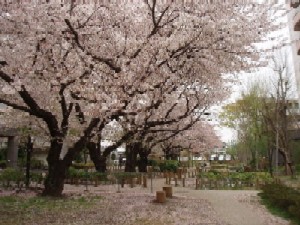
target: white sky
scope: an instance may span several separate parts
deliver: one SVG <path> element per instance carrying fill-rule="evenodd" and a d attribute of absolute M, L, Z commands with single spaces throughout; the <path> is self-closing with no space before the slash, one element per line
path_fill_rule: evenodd
<path fill-rule="evenodd" d="M 268 76 L 272 75 L 272 69 L 269 67 L 263 67 L 265 68 L 260 68 L 257 72 L 249 74 L 241 73 L 239 76 L 240 85 L 235 85 L 233 88 L 231 97 L 227 100 L 226 100 L 225 104 L 231 103 L 238 99 L 241 94 L 242 91 L 253 82 L 259 80 L 260 80 L 265 83 L 265 80 L 269 79 Z M 216 127 L 217 134 L 218 134 L 223 142 L 228 142 L 226 143 L 234 142 L 237 138 L 237 131 L 234 130 L 229 128 L 218 126 L 220 127 Z M 290 37 L 289 34 L 289 30 L 288 23 L 285 27 L 278 31 L 274 32 L 270 36 L 270 37 L 274 37 L 276 38 L 274 39 L 285 40 L 289 41 Z M 294 82 L 293 87 L 294 91 L 293 92 L 294 94 L 290 97 L 293 98 L 298 98 L 296 91 L 296 88 L 294 74 L 292 74 L 292 82 Z M 293 57 L 289 57 L 291 67 L 291 71 L 294 71 L 293 67 L 292 58 Z M 290 52 L 290 54 L 292 54 L 290 48 L 291 47 L 285 47 L 284 51 L 286 52 Z M 287 22 L 287 17 L 285 17 L 280 19 L 280 21 L 285 22 Z M 270 40 L 270 46 L 275 43 L 276 43 L 275 40 Z"/>

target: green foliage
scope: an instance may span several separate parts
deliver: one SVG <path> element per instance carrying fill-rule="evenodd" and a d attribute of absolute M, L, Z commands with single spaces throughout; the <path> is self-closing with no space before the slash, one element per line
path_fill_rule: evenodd
<path fill-rule="evenodd" d="M 213 180 L 220 179 L 226 178 L 225 177 L 222 173 L 215 171 L 209 171 L 211 172 L 206 172 L 200 173 L 199 177 L 201 178 L 205 178 Z"/>
<path fill-rule="evenodd" d="M 271 183 L 273 184 L 268 184 L 263 187 L 261 195 L 262 198 L 274 206 L 286 212 L 291 216 L 295 218 L 299 221 L 300 221 L 300 192 L 290 187 L 288 187 L 282 184 L 277 184 Z"/>
<path fill-rule="evenodd" d="M 160 162 L 158 166 L 160 167 L 160 171 L 165 172 L 163 171 L 176 172 L 179 166 L 179 162 L 175 160 L 168 160 Z"/>
<path fill-rule="evenodd" d="M 273 181 L 273 179 L 269 173 L 263 172 L 236 172 L 224 173 L 217 171 L 212 171 L 208 172 L 202 172 L 199 174 L 199 178 L 206 178 L 215 180 L 216 179 L 229 179 L 243 181 L 256 181 L 257 179 L 265 182 L 269 183 Z"/>
<path fill-rule="evenodd" d="M 297 173 L 300 173 L 300 164 L 297 164 L 295 167 Z"/>
<path fill-rule="evenodd" d="M 44 178 L 42 174 L 43 173 L 35 172 L 31 172 L 31 181 L 41 184 L 43 182 Z"/>
<path fill-rule="evenodd" d="M 22 171 L 11 168 L 6 168 L 8 169 L 3 170 L 0 175 L 0 180 L 3 186 L 6 187 L 10 187 L 14 184 L 16 184 L 18 188 L 24 182 L 25 178 L 25 177 Z"/>
<path fill-rule="evenodd" d="M 68 170 L 67 174 L 67 178 L 72 179 L 82 179 L 95 180 L 97 179 L 99 181 L 106 181 L 109 179 L 107 178 L 108 174 L 107 173 L 93 172 L 91 172 L 87 170 L 83 169 L 77 169 L 73 167 L 70 167 Z"/>
<path fill-rule="evenodd" d="M 90 162 L 88 163 L 73 163 L 72 166 L 77 169 L 89 169 L 94 167 L 94 163 Z"/>
<path fill-rule="evenodd" d="M 154 167 L 158 166 L 158 164 L 159 164 L 157 160 L 149 159 L 148 161 L 148 165 Z"/>
<path fill-rule="evenodd" d="M 117 154 L 113 153 L 111 155 L 111 160 L 116 160 L 116 155 Z"/>
<path fill-rule="evenodd" d="M 5 169 L 7 167 L 7 163 L 6 160 L 0 160 L 0 167 L 1 169 Z"/>
<path fill-rule="evenodd" d="M 80 152 L 76 154 L 74 158 L 74 161 L 77 163 L 82 163 L 84 160 L 83 154 L 84 153 Z"/>
<path fill-rule="evenodd" d="M 90 173 L 87 171 L 83 169 L 77 169 L 73 167 L 70 167 L 67 172 L 67 177 L 71 179 L 89 179 L 91 177 L 91 173 Z"/>
<path fill-rule="evenodd" d="M 99 181 L 108 181 L 108 176 L 107 178 L 108 174 L 107 173 L 93 172 L 92 172 L 90 177 L 93 179 L 97 179 Z"/>
<path fill-rule="evenodd" d="M 0 161 L 5 160 L 6 160 L 7 152 L 7 148 L 0 148 Z"/>
<path fill-rule="evenodd" d="M 114 176 L 118 179 L 127 179 L 134 178 L 138 177 L 139 173 L 131 172 L 117 172 L 119 173 L 114 173 Z"/>
<path fill-rule="evenodd" d="M 30 163 L 31 167 L 31 169 L 43 169 L 45 166 L 43 161 L 41 160 L 37 160 L 39 159 L 32 158 Z"/>

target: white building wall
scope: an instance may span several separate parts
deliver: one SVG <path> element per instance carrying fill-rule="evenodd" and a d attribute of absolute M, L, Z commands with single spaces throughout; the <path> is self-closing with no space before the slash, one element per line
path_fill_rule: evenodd
<path fill-rule="evenodd" d="M 297 90 L 299 97 L 300 95 L 300 6 L 299 4 L 293 5 L 296 7 L 291 7 L 291 3 L 288 3 L 288 6 L 287 6 L 290 11 L 288 15 L 288 19 L 290 35 L 292 51 L 293 62 L 296 81 Z M 298 24 L 296 23 L 299 23 L 299 27 L 297 26 Z M 296 27 L 296 32 L 295 30 Z"/>

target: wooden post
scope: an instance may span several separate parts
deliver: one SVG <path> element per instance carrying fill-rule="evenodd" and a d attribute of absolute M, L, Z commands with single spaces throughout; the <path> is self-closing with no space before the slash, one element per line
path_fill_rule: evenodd
<path fill-rule="evenodd" d="M 168 198 L 172 198 L 173 195 L 172 188 L 171 186 L 165 186 L 164 185 L 163 190 L 166 194 L 167 199 Z"/>
<path fill-rule="evenodd" d="M 95 177 L 95 185 L 93 186 L 97 187 L 98 185 L 98 177 Z"/>
<path fill-rule="evenodd" d="M 137 185 L 141 185 L 142 181 L 141 183 L 142 177 L 142 175 L 138 175 L 137 180 Z"/>
<path fill-rule="evenodd" d="M 169 179 L 168 184 L 171 184 L 172 175 L 170 171 L 168 174 L 169 175 Z"/>
<path fill-rule="evenodd" d="M 166 201 L 166 192 L 164 191 L 157 191 L 156 194 L 156 202 L 159 203 L 165 203 Z"/>
<path fill-rule="evenodd" d="M 130 178 L 129 180 L 130 184 L 130 187 L 133 188 L 134 186 L 134 178 Z"/>
<path fill-rule="evenodd" d="M 143 187 L 146 188 L 147 188 L 147 176 L 145 174 L 143 177 Z"/>
<path fill-rule="evenodd" d="M 182 186 L 185 187 L 185 178 L 182 178 Z"/>
<path fill-rule="evenodd" d="M 182 179 L 182 168 L 178 168 L 177 171 L 177 175 L 179 180 Z"/>

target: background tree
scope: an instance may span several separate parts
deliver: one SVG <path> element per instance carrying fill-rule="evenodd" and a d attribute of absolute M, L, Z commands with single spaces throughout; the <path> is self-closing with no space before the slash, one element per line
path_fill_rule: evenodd
<path fill-rule="evenodd" d="M 272 166 L 277 150 L 283 156 L 285 165 L 285 171 L 287 175 L 293 173 L 292 168 L 292 162 L 290 145 L 291 143 L 291 137 L 289 137 L 289 130 L 294 121 L 293 112 L 288 109 L 289 99 L 291 99 L 291 95 L 292 75 L 289 71 L 287 59 L 282 52 L 278 56 L 274 56 L 270 65 L 273 71 L 268 79 L 269 86 L 262 85 L 262 83 L 266 84 L 266 82 L 261 82 L 257 81 L 250 87 L 248 91 L 242 94 L 242 98 L 235 103 L 226 107 L 222 117 L 226 120 L 225 124 L 239 130 L 239 144 L 245 153 L 245 151 L 250 150 L 252 157 L 252 162 L 258 163 L 257 153 L 259 153 L 258 148 L 260 148 L 260 152 L 269 158 L 269 163 L 270 171 L 272 172 Z"/>

